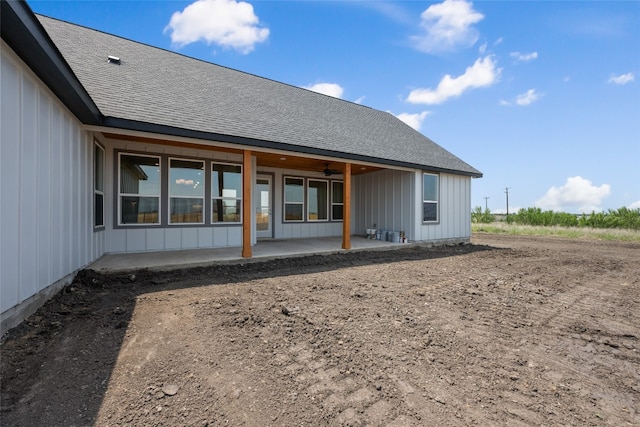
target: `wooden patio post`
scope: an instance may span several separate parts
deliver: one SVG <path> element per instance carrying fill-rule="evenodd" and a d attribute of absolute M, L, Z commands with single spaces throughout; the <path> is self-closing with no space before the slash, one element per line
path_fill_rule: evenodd
<path fill-rule="evenodd" d="M 242 186 L 243 190 L 242 199 L 242 209 L 243 213 L 242 218 L 242 234 L 243 238 L 242 243 L 242 257 L 247 258 L 252 258 L 251 239 L 251 232 L 252 214 L 251 210 L 252 194 L 252 152 L 249 150 L 244 150 L 243 155 L 243 163 Z"/>
<path fill-rule="evenodd" d="M 350 238 L 350 224 L 351 202 L 351 163 L 345 163 L 344 172 L 343 195 L 343 236 L 342 249 L 351 249 Z"/>

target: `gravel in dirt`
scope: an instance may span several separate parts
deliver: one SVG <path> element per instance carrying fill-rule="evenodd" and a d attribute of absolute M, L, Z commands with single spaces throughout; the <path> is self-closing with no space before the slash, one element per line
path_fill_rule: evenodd
<path fill-rule="evenodd" d="M 406 248 L 380 252 L 357 252 L 163 272 L 139 271 L 130 274 L 102 275 L 86 270 L 39 311 L 3 337 L 1 347 L 2 426 L 352 426 L 399 426 L 534 425 L 613 426 L 640 425 L 640 244 L 476 234 L 469 245 Z"/>

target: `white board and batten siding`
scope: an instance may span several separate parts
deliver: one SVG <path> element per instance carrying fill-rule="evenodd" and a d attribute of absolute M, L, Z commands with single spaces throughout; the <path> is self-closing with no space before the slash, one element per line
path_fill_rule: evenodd
<path fill-rule="evenodd" d="M 429 242 L 468 242 L 471 235 L 471 178 L 467 176 L 447 174 L 443 173 L 439 174 L 439 220 L 434 223 L 422 223 L 422 172 L 416 175 L 416 196 L 417 200 L 416 207 L 417 224 L 415 240 Z"/>
<path fill-rule="evenodd" d="M 1 81 L 0 210 L 0 307 L 3 331 L 9 328 L 18 306 L 38 305 L 36 299 L 52 294 L 69 281 L 76 272 L 101 256 L 104 251 L 103 233 L 93 231 L 93 138 L 91 133 L 83 130 L 80 123 L 57 99 L 6 44 L 2 42 L 0 64 Z"/>
<path fill-rule="evenodd" d="M 356 234 L 364 235 L 367 228 L 390 231 L 404 231 L 410 240 L 428 242 L 468 241 L 471 234 L 471 210 L 470 203 L 471 177 L 440 173 L 439 178 L 439 221 L 432 223 L 422 223 L 422 187 L 423 175 L 422 171 L 383 170 L 378 172 L 354 176 L 352 194 L 352 231 Z"/>
<path fill-rule="evenodd" d="M 404 231 L 407 236 L 412 236 L 415 228 L 414 190 L 416 184 L 413 172 L 394 170 L 384 170 L 377 172 L 354 176 L 352 188 L 352 232 L 361 235 L 366 234 L 366 228 L 389 231 Z"/>

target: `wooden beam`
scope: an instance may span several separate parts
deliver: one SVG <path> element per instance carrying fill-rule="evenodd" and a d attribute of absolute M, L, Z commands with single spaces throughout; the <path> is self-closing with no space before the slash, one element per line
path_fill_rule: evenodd
<path fill-rule="evenodd" d="M 345 163 L 343 179 L 343 198 L 344 196 L 343 205 L 343 236 L 342 249 L 351 249 L 350 238 L 350 229 L 351 197 L 351 163 Z"/>
<path fill-rule="evenodd" d="M 242 244 L 242 257 L 247 258 L 252 258 L 251 237 L 252 211 L 251 212 L 252 192 L 252 152 L 249 150 L 243 150 L 243 162 L 242 189 L 243 187 L 242 204 L 243 217 L 242 226 L 243 233 Z"/>

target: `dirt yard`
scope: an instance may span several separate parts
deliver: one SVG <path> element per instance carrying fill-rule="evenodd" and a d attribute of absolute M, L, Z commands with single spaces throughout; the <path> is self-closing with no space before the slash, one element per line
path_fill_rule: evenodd
<path fill-rule="evenodd" d="M 413 247 L 381 252 L 358 252 L 163 273 L 138 272 L 133 275 L 101 276 L 87 271 L 35 315 L 3 337 L 1 365 L 2 426 L 399 426 L 534 425 L 611 426 L 640 425 L 640 244 L 484 235 L 474 235 L 471 245 L 434 248 Z"/>

